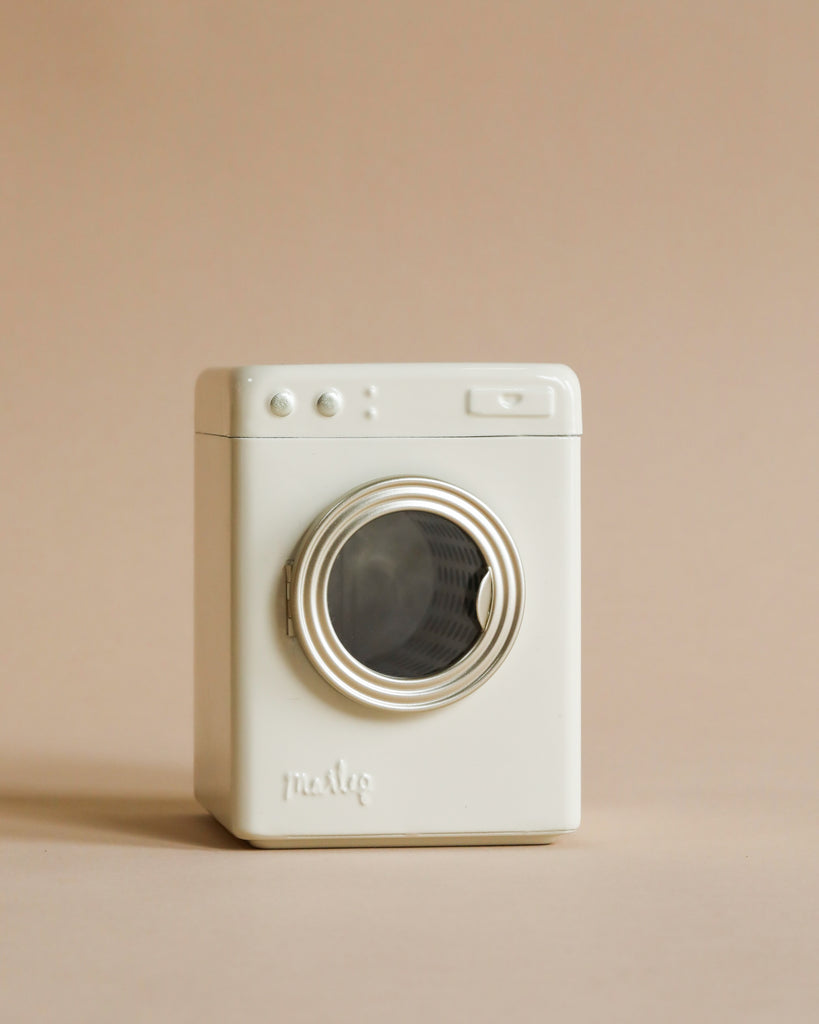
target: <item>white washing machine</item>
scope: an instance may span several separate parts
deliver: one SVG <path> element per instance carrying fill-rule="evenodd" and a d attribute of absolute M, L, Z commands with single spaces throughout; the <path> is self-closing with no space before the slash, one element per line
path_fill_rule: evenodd
<path fill-rule="evenodd" d="M 578 827 L 580 810 L 580 395 L 576 375 L 564 365 L 386 364 L 370 365 L 256 366 L 206 370 L 197 381 L 195 459 L 195 787 L 198 800 L 233 833 L 260 847 L 547 842 Z"/>

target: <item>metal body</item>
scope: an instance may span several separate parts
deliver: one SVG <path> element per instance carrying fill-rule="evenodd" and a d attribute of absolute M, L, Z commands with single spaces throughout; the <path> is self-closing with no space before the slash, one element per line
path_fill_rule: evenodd
<path fill-rule="evenodd" d="M 196 790 L 199 800 L 233 832 L 259 846 L 545 842 L 576 827 L 579 819 L 579 391 L 572 371 L 560 366 L 409 366 L 255 367 L 204 372 L 197 385 L 196 486 Z"/>

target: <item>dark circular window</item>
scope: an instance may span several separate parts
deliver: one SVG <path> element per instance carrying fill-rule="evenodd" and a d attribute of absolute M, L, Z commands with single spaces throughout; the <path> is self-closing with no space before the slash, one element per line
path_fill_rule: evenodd
<path fill-rule="evenodd" d="M 482 631 L 478 608 L 480 587 L 489 568 L 477 543 L 458 525 L 440 515 L 418 509 L 393 512 L 374 519 L 357 530 L 342 547 L 331 568 L 327 590 L 328 610 L 333 629 L 341 643 L 356 660 L 378 673 L 399 678 L 421 678 L 433 675 L 455 664 L 473 647 Z"/>

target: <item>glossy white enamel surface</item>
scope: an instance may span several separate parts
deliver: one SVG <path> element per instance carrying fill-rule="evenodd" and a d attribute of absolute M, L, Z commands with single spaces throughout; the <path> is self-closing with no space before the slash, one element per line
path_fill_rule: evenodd
<path fill-rule="evenodd" d="M 528 434 L 496 436 L 252 437 L 197 435 L 196 783 L 198 799 L 238 835 L 266 846 L 544 841 L 577 827 L 580 810 L 580 536 L 579 531 L 580 437 Z M 330 686 L 286 629 L 284 565 L 293 558 L 314 519 L 349 492 L 372 481 L 398 476 L 434 478 L 468 491 L 494 511 L 513 539 L 523 567 L 527 599 L 518 635 L 496 673 L 476 691 L 445 707 L 408 714 L 361 705 Z M 315 367 L 316 394 L 340 377 Z M 308 404 L 299 392 L 298 409 Z"/>

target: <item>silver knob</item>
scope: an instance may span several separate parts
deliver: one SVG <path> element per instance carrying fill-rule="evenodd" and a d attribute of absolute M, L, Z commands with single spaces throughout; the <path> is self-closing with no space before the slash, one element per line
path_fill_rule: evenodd
<path fill-rule="evenodd" d="M 343 399 L 341 393 L 335 389 L 330 389 L 320 394 L 316 401 L 316 407 L 318 412 L 322 415 L 328 417 L 334 416 L 340 412 L 343 406 Z"/>
<path fill-rule="evenodd" d="M 270 399 L 269 406 L 272 413 L 277 416 L 282 417 L 288 416 L 295 410 L 296 402 L 294 394 L 287 389 L 277 393 Z"/>

